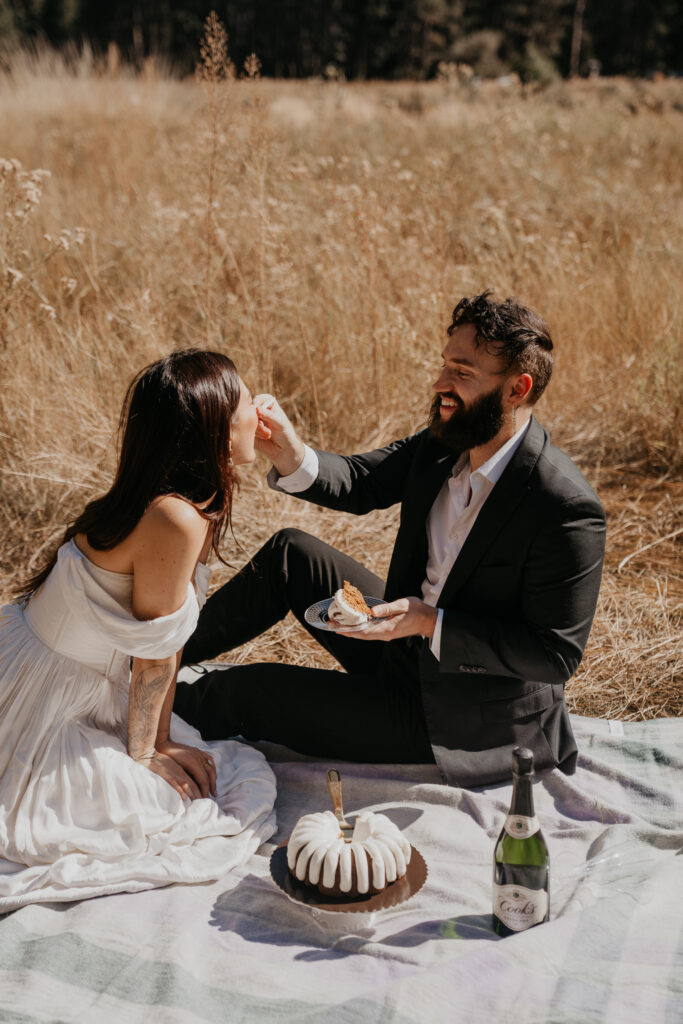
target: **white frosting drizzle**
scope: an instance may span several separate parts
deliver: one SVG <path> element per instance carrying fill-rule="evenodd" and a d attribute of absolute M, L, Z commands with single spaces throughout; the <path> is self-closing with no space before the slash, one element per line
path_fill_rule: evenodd
<path fill-rule="evenodd" d="M 287 857 L 289 868 L 301 882 L 307 878 L 314 885 L 321 883 L 327 888 L 334 887 L 338 866 L 340 870 L 340 888 L 342 892 L 351 891 L 354 861 L 357 875 L 356 886 L 359 893 L 367 893 L 371 887 L 368 855 L 372 869 L 372 886 L 379 890 L 405 874 L 410 857 L 410 845 L 396 826 L 384 815 L 365 812 L 358 816 L 350 842 L 343 840 L 338 823 L 331 810 L 303 816 L 297 823 L 289 840 Z"/>

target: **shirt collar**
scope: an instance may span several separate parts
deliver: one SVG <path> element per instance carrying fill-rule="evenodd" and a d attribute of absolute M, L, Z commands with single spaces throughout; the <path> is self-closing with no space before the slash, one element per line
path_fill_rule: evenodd
<path fill-rule="evenodd" d="M 498 481 L 523 439 L 531 423 L 531 416 L 526 423 L 480 467 L 469 475 L 474 479 L 480 477 L 489 481 L 492 486 Z M 464 451 L 458 459 L 452 470 L 453 477 L 457 477 L 461 472 L 469 470 L 469 451 Z"/>
<path fill-rule="evenodd" d="M 481 466 L 472 475 L 479 474 L 494 484 L 498 481 L 522 441 L 531 422 L 531 416 L 528 421 L 499 449 Z"/>

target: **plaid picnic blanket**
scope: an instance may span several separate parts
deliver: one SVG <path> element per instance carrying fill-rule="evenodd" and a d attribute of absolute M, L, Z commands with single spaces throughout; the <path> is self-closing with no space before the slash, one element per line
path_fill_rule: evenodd
<path fill-rule="evenodd" d="M 243 864 L 215 883 L 103 897 L 79 903 L 28 906 L 0 920 L 0 1021 L 16 1024 L 49 1021 L 113 1024 L 144 1022 L 377 1022 L 401 1024 L 512 1019 L 518 1022 L 613 1022 L 619 1024 L 680 1021 L 683 1002 L 683 718 L 626 724 L 573 717 L 580 754 L 578 772 L 570 778 L 554 772 L 535 785 L 535 802 L 551 853 L 551 921 L 505 940 L 493 934 L 490 914 L 493 847 L 510 802 L 510 784 L 468 792 L 443 785 L 434 767 L 334 765 L 342 770 L 346 811 L 381 810 L 395 821 L 426 860 L 430 874 L 423 889 L 404 904 L 372 915 L 324 913 L 291 901 L 270 879 L 269 857 L 301 814 L 329 806 L 324 771 L 331 766 L 262 744 L 278 780 L 278 833 Z"/>

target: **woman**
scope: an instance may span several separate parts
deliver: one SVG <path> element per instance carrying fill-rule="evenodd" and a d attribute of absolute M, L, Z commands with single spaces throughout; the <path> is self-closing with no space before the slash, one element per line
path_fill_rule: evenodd
<path fill-rule="evenodd" d="M 229 525 L 236 466 L 253 461 L 255 436 L 268 434 L 231 360 L 217 353 L 189 349 L 174 353 L 143 370 L 130 385 L 120 418 L 121 448 L 116 477 L 108 493 L 92 501 L 66 531 L 62 543 L 46 565 L 17 589 L 18 602 L 0 610 L 0 913 L 36 901 L 69 900 L 121 891 L 138 891 L 174 881 L 211 881 L 247 857 L 273 830 L 274 776 L 260 753 L 234 741 L 204 744 L 196 730 L 171 715 L 177 670 L 183 645 L 193 631 L 208 588 L 207 558 Z"/>

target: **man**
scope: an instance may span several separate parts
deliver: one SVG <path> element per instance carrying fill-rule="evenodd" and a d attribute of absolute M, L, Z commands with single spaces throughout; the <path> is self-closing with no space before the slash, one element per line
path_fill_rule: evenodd
<path fill-rule="evenodd" d="M 176 710 L 210 738 L 235 735 L 284 743 L 293 749 L 330 759 L 438 764 L 449 783 L 465 786 L 489 784 L 510 777 L 512 748 L 520 743 L 533 749 L 537 770 L 574 771 L 577 753 L 563 694 L 565 684 L 579 665 L 594 616 L 604 555 L 605 519 L 599 499 L 568 457 L 555 448 L 531 411 L 551 377 L 553 344 L 546 326 L 536 313 L 510 300 L 495 303 L 488 292 L 458 302 L 449 328 L 428 429 L 370 453 L 349 457 L 307 449 L 270 395 L 258 399 L 262 427 L 259 445 L 272 461 L 269 484 L 319 505 L 360 514 L 401 502 L 401 517 L 386 584 L 354 560 L 299 530 L 280 530 L 235 577 L 208 600 L 182 661 L 199 662 L 248 641 L 291 612 L 337 659 L 347 673 L 276 664 L 240 666 L 208 673 L 199 683 L 177 686 Z M 372 610 L 378 620 L 359 633 L 319 632 L 304 623 L 305 608 L 338 590 L 344 579 L 386 602 Z"/>

